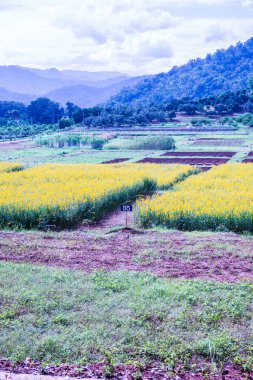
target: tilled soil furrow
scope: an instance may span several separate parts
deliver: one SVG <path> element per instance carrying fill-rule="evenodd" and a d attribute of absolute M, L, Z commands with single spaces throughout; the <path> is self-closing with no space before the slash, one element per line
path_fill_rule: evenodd
<path fill-rule="evenodd" d="M 36 264 L 68 268 L 82 271 L 89 273 L 98 269 L 102 269 L 111 271 L 118 270 L 148 271 L 162 277 L 173 278 L 198 278 L 234 282 L 242 280 L 253 281 L 253 237 L 238 237 L 234 234 L 217 233 L 202 235 L 195 233 L 188 233 L 172 231 L 165 232 L 153 231 L 144 231 L 141 235 L 120 231 L 109 234 L 99 232 L 98 235 L 87 232 L 77 230 L 48 236 L 41 233 L 12 233 L 0 232 L 0 261 L 12 261 L 18 263 L 26 262 Z"/>

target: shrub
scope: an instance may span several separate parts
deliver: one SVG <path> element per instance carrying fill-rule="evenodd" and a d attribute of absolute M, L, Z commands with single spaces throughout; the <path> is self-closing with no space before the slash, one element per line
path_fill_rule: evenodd
<path fill-rule="evenodd" d="M 126 147 L 127 149 L 136 150 L 168 150 L 175 149 L 175 142 L 173 138 L 164 136 L 148 136 L 146 137 L 138 137 L 133 139 Z"/>
<path fill-rule="evenodd" d="M 73 125 L 73 121 L 72 119 L 62 118 L 59 122 L 59 128 L 62 129 L 68 128 L 72 126 Z"/>
<path fill-rule="evenodd" d="M 103 149 L 104 143 L 105 145 L 106 140 L 100 137 L 93 137 L 93 140 L 92 138 L 90 145 L 91 143 L 91 148 L 94 149 L 100 150 Z"/>

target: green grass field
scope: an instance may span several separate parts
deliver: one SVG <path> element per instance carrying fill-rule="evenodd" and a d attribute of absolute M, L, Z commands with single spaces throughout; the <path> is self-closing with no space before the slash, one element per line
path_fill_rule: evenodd
<path fill-rule="evenodd" d="M 152 275 L 143 273 L 97 271 L 90 275 L 86 275 L 81 272 L 48 268 L 21 264 L 0 263 L 1 310 L 0 317 L 1 334 L 0 339 L 1 355 L 16 361 L 24 360 L 28 357 L 36 358 L 44 363 L 88 363 L 102 361 L 110 354 L 113 363 L 128 363 L 133 361 L 142 363 L 156 361 L 172 366 L 177 362 L 189 363 L 193 357 L 219 364 L 227 361 L 249 363 L 252 358 L 252 332 L 250 328 L 252 321 L 253 293 L 252 285 L 248 283 L 233 284 L 195 280 L 170 280 L 160 279 Z"/>

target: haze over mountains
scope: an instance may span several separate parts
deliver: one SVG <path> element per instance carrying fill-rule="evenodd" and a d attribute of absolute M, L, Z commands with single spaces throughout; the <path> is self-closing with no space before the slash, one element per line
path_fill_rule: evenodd
<path fill-rule="evenodd" d="M 27 104 L 32 100 L 41 96 L 45 96 L 51 99 L 59 102 L 64 105 L 66 102 L 70 101 L 82 107 L 87 107 L 104 102 L 117 93 L 124 87 L 131 86 L 137 83 L 142 79 L 141 77 L 135 78 L 128 77 L 127 75 L 115 72 L 94 72 L 67 70 L 61 71 L 53 68 L 44 70 L 40 69 L 28 68 L 17 66 L 0 66 L 0 100 L 17 101 Z"/>

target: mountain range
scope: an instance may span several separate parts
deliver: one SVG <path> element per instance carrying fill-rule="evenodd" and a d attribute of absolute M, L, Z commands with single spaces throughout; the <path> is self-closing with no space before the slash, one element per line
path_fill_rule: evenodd
<path fill-rule="evenodd" d="M 21 102 L 28 104 L 32 100 L 42 96 L 57 101 L 63 105 L 69 101 L 83 107 L 89 107 L 104 102 L 117 93 L 124 87 L 132 86 L 138 83 L 143 78 L 139 77 L 133 78 L 121 73 L 113 72 L 94 72 L 67 70 L 47 69 L 43 70 L 34 68 L 29 68 L 18 66 L 0 66 L 0 100 L 15 101 Z"/>
<path fill-rule="evenodd" d="M 45 96 L 64 105 L 69 101 L 83 107 L 87 107 L 108 102 L 112 104 L 135 104 L 144 105 L 169 102 L 173 99 L 181 99 L 186 97 L 195 98 L 202 98 L 221 94 L 228 91 L 234 92 L 246 88 L 253 77 L 253 37 L 244 43 L 239 43 L 226 49 L 222 49 L 213 54 L 209 54 L 203 59 L 198 58 L 190 61 L 186 64 L 172 69 L 165 73 L 140 77 L 130 77 L 124 74 L 116 72 L 93 72 L 69 70 L 46 69 L 46 70 L 16 66 L 0 66 L 0 100 L 9 100 L 19 101 L 27 104 L 32 100 L 38 97 Z"/>

